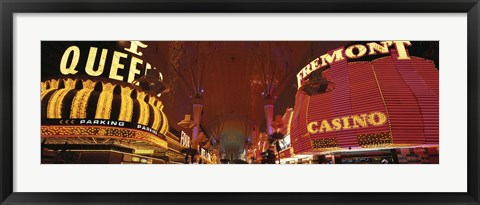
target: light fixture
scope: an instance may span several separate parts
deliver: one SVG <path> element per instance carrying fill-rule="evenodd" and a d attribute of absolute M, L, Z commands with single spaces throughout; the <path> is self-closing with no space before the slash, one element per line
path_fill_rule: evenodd
<path fill-rule="evenodd" d="M 317 71 L 312 73 L 299 89 L 301 92 L 310 96 L 320 94 L 326 93 L 331 91 L 334 89 L 335 85 L 334 83 L 328 80 L 323 76 L 322 71 Z"/>
<path fill-rule="evenodd" d="M 186 128 L 190 129 L 194 127 L 194 123 L 191 119 L 191 115 L 187 114 L 186 114 L 183 120 L 178 123 L 177 124 L 182 127 L 185 128 Z"/>

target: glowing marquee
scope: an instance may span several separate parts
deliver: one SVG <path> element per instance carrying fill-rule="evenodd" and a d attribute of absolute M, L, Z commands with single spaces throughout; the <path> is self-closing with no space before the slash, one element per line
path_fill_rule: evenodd
<path fill-rule="evenodd" d="M 325 54 L 315 59 L 299 71 L 297 75 L 297 81 L 299 90 L 302 85 L 305 78 L 313 72 L 321 68 L 346 58 L 350 59 L 354 59 L 369 55 L 385 54 L 389 53 L 389 48 L 393 45 L 396 49 L 398 53 L 398 60 L 403 60 L 410 59 L 406 50 L 405 46 L 409 46 L 411 45 L 410 41 L 384 41 L 379 44 L 374 42 L 368 43 L 365 45 L 357 44 L 347 47 L 344 51 L 344 48 L 337 49 L 331 54 Z M 368 47 L 368 55 L 367 53 L 367 46 Z"/>
<path fill-rule="evenodd" d="M 134 55 L 129 55 L 126 53 L 118 51 L 114 51 L 111 55 L 111 64 L 108 75 L 108 78 L 121 81 L 125 81 L 131 83 L 135 80 L 137 76 L 142 75 L 139 67 L 144 64 L 143 60 L 136 56 L 143 56 L 143 53 L 139 51 L 139 48 L 146 48 L 149 46 L 139 41 L 130 41 L 130 48 L 124 48 L 125 51 L 129 52 Z M 95 77 L 103 74 L 105 70 L 106 60 L 109 53 L 109 49 L 102 49 L 101 51 L 99 60 L 97 60 L 97 53 L 99 48 L 91 46 L 89 50 L 87 61 L 84 68 L 87 75 Z M 73 45 L 66 49 L 61 59 L 60 66 L 60 72 L 64 75 L 70 75 L 77 74 L 79 71 L 77 67 L 80 57 L 81 52 L 78 46 Z M 130 64 L 128 65 L 128 72 L 122 75 L 119 75 L 119 69 L 125 69 L 126 65 L 122 64 L 120 60 L 130 58 Z M 150 63 L 146 63 L 143 75 L 147 74 L 148 70 L 155 69 Z M 98 61 L 96 68 L 95 67 L 95 62 Z M 159 78 L 162 80 L 161 72 Z"/>
<path fill-rule="evenodd" d="M 350 129 L 364 128 L 370 126 L 380 126 L 386 124 L 387 118 L 385 114 L 381 112 L 372 112 L 368 114 L 353 115 L 351 116 L 341 117 L 335 118 L 330 121 L 326 120 L 322 120 L 320 123 L 315 121 L 308 123 L 307 128 L 308 132 L 312 134 L 335 131 Z"/>
<path fill-rule="evenodd" d="M 159 137 L 151 133 L 139 130 L 131 129 L 127 128 L 119 129 L 117 127 L 101 126 L 69 126 L 47 125 L 41 125 L 41 136 L 45 138 L 75 138 L 87 136 L 95 136 L 95 138 L 111 138 L 123 140 L 144 141 L 164 148 L 168 148 L 168 144 L 166 140 Z"/>
<path fill-rule="evenodd" d="M 189 136 L 184 132 L 182 130 L 181 134 L 181 138 L 180 143 L 181 144 L 186 147 L 189 147 L 190 145 L 190 136 Z"/>

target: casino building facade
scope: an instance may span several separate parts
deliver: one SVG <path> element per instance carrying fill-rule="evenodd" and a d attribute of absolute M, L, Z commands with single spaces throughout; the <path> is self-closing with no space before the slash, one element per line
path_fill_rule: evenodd
<path fill-rule="evenodd" d="M 41 135 L 42 163 L 124 164 L 152 164 L 185 163 L 185 154 L 182 150 L 187 147 L 180 143 L 180 137 L 178 132 L 169 126 L 168 119 L 163 110 L 164 106 L 160 98 L 162 88 L 158 77 L 159 73 L 149 63 L 144 62 L 142 54 L 138 49 L 148 46 L 138 41 L 120 42 L 125 45 L 117 48 L 112 48 L 112 43 L 90 42 L 43 42 L 42 51 L 42 71 L 49 74 L 42 76 L 40 102 L 41 100 Z M 129 60 L 129 72 L 120 72 L 126 68 L 124 58 Z M 99 47 L 103 47 L 101 51 L 97 53 Z M 139 76 L 140 72 L 145 74 Z"/>
<path fill-rule="evenodd" d="M 382 57 L 369 61 L 347 62 L 347 59 L 341 59 L 330 64 L 329 69 L 323 71 L 323 77 L 328 80 L 333 88 L 327 92 L 310 95 L 300 90 L 297 94 L 293 117 L 291 122 L 290 133 L 292 148 L 296 155 L 311 155 L 314 162 L 319 163 L 439 163 L 439 90 L 438 71 L 432 61 L 413 56 L 400 60 L 397 50 L 391 48 L 389 56 Z"/>

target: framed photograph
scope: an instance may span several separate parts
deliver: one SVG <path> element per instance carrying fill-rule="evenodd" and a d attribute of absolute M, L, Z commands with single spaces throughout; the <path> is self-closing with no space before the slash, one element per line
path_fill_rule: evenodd
<path fill-rule="evenodd" d="M 398 204 L 480 204 L 479 195 L 478 89 L 479 9 L 478 1 L 345 1 L 185 1 L 96 1 L 76 2 L 40 1 L 1 1 L 1 111 L 0 194 L 1 204 L 195 204 L 202 203 L 263 204 L 348 204 L 367 203 Z"/>

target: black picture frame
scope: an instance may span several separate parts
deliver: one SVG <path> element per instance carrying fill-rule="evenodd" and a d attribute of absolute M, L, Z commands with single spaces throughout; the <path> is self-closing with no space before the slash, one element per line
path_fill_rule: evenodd
<path fill-rule="evenodd" d="M 0 114 L 1 118 L 0 129 L 0 172 L 0 196 L 1 204 L 220 204 L 224 203 L 243 204 L 352 204 L 360 203 L 367 204 L 375 203 L 386 204 L 479 204 L 479 131 L 478 120 L 479 112 L 478 108 L 479 76 L 479 16 L 480 6 L 477 0 L 387 0 L 383 1 L 373 0 L 260 0 L 232 0 L 228 1 L 216 0 L 145 0 L 141 1 L 129 0 L 92 0 L 88 1 L 46 0 L 0 0 L 1 18 L 1 72 L 0 97 L 1 101 Z M 190 12 L 234 12 L 247 13 L 252 12 L 293 13 L 318 12 L 339 13 L 344 12 L 367 13 L 412 13 L 416 12 L 437 13 L 467 13 L 468 35 L 468 166 L 468 188 L 466 193 L 19 193 L 13 192 L 13 149 L 12 144 L 14 135 L 13 128 L 13 121 L 14 117 L 12 111 L 15 104 L 13 100 L 13 14 L 18 13 L 61 13 L 72 13 L 153 12 L 183 13 Z"/>

